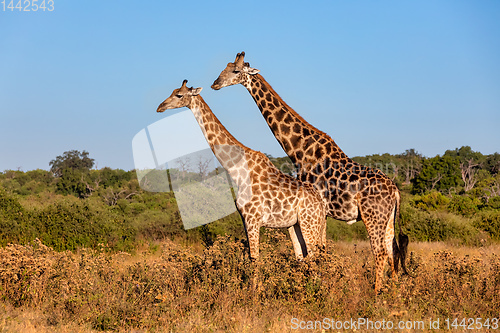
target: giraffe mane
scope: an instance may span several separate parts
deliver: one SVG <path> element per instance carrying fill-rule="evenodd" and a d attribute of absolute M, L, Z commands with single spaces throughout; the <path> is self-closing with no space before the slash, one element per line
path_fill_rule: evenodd
<path fill-rule="evenodd" d="M 317 132 L 321 135 L 328 139 L 333 141 L 333 139 L 326 133 L 318 129 L 305 120 L 305 119 L 286 103 L 281 97 L 264 78 L 263 76 L 259 74 L 254 74 L 263 82 L 261 83 L 265 84 L 271 93 L 278 98 L 279 102 L 291 113 L 300 121 L 315 132 Z"/>
<path fill-rule="evenodd" d="M 207 107 L 210 112 L 212 119 L 213 117 L 212 121 L 217 124 L 220 128 L 219 129 L 223 131 L 229 137 L 234 140 L 236 145 L 245 149 L 249 149 L 249 148 L 245 146 L 231 134 L 227 128 L 222 124 L 218 118 L 213 112 L 201 95 L 196 95 L 199 100 L 202 107 Z"/>

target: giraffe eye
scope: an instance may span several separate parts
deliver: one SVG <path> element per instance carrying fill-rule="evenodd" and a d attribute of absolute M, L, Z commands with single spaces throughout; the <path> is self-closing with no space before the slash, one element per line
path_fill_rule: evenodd
<path fill-rule="evenodd" d="M 182 98 L 183 96 L 184 95 L 177 94 L 176 97 L 178 98 Z"/>
<path fill-rule="evenodd" d="M 236 74 L 240 73 L 240 70 L 235 70 L 232 72 Z"/>

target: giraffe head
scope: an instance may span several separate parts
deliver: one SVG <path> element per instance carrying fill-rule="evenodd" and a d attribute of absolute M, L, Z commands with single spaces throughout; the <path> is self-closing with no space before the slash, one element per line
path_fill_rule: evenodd
<path fill-rule="evenodd" d="M 175 89 L 169 97 L 158 106 L 157 112 L 163 112 L 168 109 L 172 109 L 184 107 L 188 107 L 191 103 L 193 96 L 197 96 L 201 92 L 202 88 L 188 88 L 186 85 L 188 81 L 184 80 L 181 87 L 177 89 Z"/>
<path fill-rule="evenodd" d="M 248 75 L 253 75 L 257 74 L 260 70 L 249 67 L 249 63 L 245 63 L 244 60 L 245 52 L 241 52 L 236 55 L 236 60 L 232 63 L 228 63 L 227 67 L 223 70 L 217 79 L 216 79 L 211 87 L 215 90 L 218 90 L 224 87 L 237 84 L 244 83 Z"/>

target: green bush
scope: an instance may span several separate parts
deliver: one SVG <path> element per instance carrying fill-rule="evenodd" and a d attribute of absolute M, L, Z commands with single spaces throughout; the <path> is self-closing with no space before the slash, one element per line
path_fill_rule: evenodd
<path fill-rule="evenodd" d="M 487 207 L 494 209 L 500 209 L 500 196 L 497 196 L 490 199 L 487 204 Z"/>
<path fill-rule="evenodd" d="M 430 210 L 445 209 L 451 200 L 445 196 L 441 193 L 437 191 L 433 191 L 423 195 L 416 195 L 413 200 L 412 203 L 414 207 L 426 210 Z"/>
<path fill-rule="evenodd" d="M 129 248 L 135 239 L 135 230 L 128 221 L 122 216 L 104 208 L 105 206 L 90 199 L 82 200 L 73 199 L 75 200 L 65 200 L 49 206 L 42 210 L 33 214 L 33 224 L 36 229 L 36 233 L 43 242 L 57 250 L 73 250 L 80 247 L 95 247 L 100 243 L 106 244 L 112 248 L 120 249 Z"/>
<path fill-rule="evenodd" d="M 10 242 L 18 242 L 24 233 L 21 229 L 24 224 L 26 217 L 26 211 L 15 197 L 8 194 L 0 187 L 0 245 L 4 246 Z"/>
<path fill-rule="evenodd" d="M 465 245 L 479 245 L 480 241 L 480 236 L 479 232 L 472 224 L 469 219 L 446 212 L 442 211 L 426 211 L 415 208 L 407 204 L 401 205 L 402 224 L 406 233 L 409 235 L 412 240 L 421 241 L 435 241 L 456 240 Z"/>
<path fill-rule="evenodd" d="M 477 229 L 482 230 L 486 232 L 490 235 L 492 239 L 500 240 L 500 210 L 485 210 L 487 211 L 482 211 L 477 214 L 473 220 L 473 224 Z"/>
<path fill-rule="evenodd" d="M 63 197 L 55 203 L 46 205 L 42 208 L 28 210 L 24 208 L 15 197 L 0 189 L 0 241 L 2 246 L 8 243 L 17 243 L 26 244 L 38 237 L 41 241 L 59 251 L 66 250 L 74 250 L 80 247 L 96 247 L 99 243 L 103 243 L 114 249 L 131 249 L 137 232 L 123 215 L 115 213 L 104 205 L 100 200 L 92 198 L 81 200 L 71 196 Z"/>
<path fill-rule="evenodd" d="M 153 210 L 147 210 L 142 213 L 134 217 L 131 221 L 134 227 L 137 231 L 137 236 L 144 240 L 160 240 L 166 238 L 172 238 L 181 236 L 185 236 L 186 232 L 183 228 L 179 213 L 173 214 L 165 214 L 164 212 Z"/>
<path fill-rule="evenodd" d="M 473 215 L 479 211 L 479 206 L 482 204 L 480 200 L 476 198 L 472 198 L 468 196 L 453 195 L 453 196 L 448 205 L 449 211 L 465 216 L 469 217 Z"/>
<path fill-rule="evenodd" d="M 24 208 L 22 206 L 17 199 L 13 196 L 8 194 L 0 187 L 0 216 L 5 217 L 3 218 L 9 219 L 16 220 L 22 217 L 25 212 Z"/>

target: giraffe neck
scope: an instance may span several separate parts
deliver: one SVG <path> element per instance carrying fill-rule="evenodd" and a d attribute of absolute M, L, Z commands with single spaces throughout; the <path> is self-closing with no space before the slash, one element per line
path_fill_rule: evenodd
<path fill-rule="evenodd" d="M 248 149 L 229 133 L 219 120 L 213 113 L 209 107 L 200 95 L 194 96 L 189 107 L 193 113 L 212 151 L 221 164 L 230 174 L 232 176 L 235 171 L 244 166 L 245 152 Z"/>
<path fill-rule="evenodd" d="M 294 164 L 298 167 L 315 163 L 321 162 L 321 159 L 328 158 L 332 162 L 348 159 L 347 155 L 342 151 L 330 136 L 314 127 L 307 122 L 303 118 L 284 102 L 281 98 L 260 74 L 248 75 L 246 80 L 243 84 L 250 93 L 265 119 L 272 132 L 284 150 L 291 159 Z"/>

